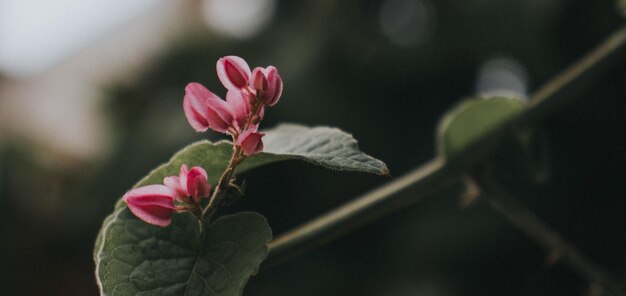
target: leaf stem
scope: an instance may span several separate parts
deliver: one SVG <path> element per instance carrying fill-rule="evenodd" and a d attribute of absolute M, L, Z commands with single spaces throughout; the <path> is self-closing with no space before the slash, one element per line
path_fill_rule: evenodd
<path fill-rule="evenodd" d="M 413 204 L 447 188 L 459 181 L 466 168 L 482 160 L 488 151 L 489 143 L 496 137 L 515 128 L 540 120 L 559 106 L 568 102 L 576 97 L 576 93 L 598 79 L 600 75 L 606 73 L 623 59 L 626 48 L 626 25 L 612 34 L 595 49 L 544 85 L 531 97 L 529 108 L 488 133 L 466 150 L 458 154 L 456 158 L 444 161 L 437 158 L 415 169 L 402 177 L 368 193 L 356 198 L 350 202 L 284 234 L 273 240 L 269 245 L 270 252 L 262 267 L 267 268 L 283 261 L 287 258 L 325 244 L 342 235 L 377 219 Z"/>

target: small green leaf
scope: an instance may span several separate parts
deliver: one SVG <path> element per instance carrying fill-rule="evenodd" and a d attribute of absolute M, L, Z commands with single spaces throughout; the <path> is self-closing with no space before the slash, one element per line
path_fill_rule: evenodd
<path fill-rule="evenodd" d="M 174 215 L 170 226 L 163 228 L 149 225 L 136 218 L 127 208 L 125 203 L 120 199 L 113 214 L 106 218 L 96 240 L 94 252 L 98 282 L 104 295 L 240 295 L 247 278 L 254 274 L 267 252 L 267 243 L 271 238 L 271 230 L 262 216 L 252 213 L 240 214 L 220 219 L 210 226 L 205 240 L 200 239 L 197 222 L 191 214 Z M 323 127 L 312 128 L 290 124 L 285 124 L 264 132 L 264 152 L 248 158 L 237 167 L 237 174 L 260 166 L 279 161 L 297 159 L 331 169 L 366 172 L 380 174 L 388 174 L 388 170 L 384 163 L 359 151 L 357 143 L 352 136 L 335 128 Z M 226 167 L 232 152 L 232 143 L 225 141 L 215 143 L 200 141 L 186 147 L 175 154 L 169 162 L 158 167 L 137 183 L 135 187 L 162 183 L 164 177 L 178 174 L 182 164 L 202 167 L 206 170 L 209 183 L 215 185 Z"/>
<path fill-rule="evenodd" d="M 139 220 L 125 207 L 117 210 L 103 227 L 102 244 L 96 255 L 98 281 L 102 295 L 124 296 L 131 295 L 241 295 L 248 278 L 256 273 L 261 262 L 267 255 L 268 250 L 267 245 L 272 236 L 270 227 L 264 217 L 255 213 L 245 212 L 223 217 L 208 226 L 204 238 L 200 237 L 197 220 L 189 214 L 174 215 L 172 225 L 168 227 L 158 227 L 147 224 Z"/>
<path fill-rule="evenodd" d="M 447 113 L 440 122 L 438 128 L 437 137 L 438 151 L 439 155 L 449 158 L 453 157 L 464 150 L 490 131 L 517 114 L 525 108 L 525 104 L 523 100 L 512 98 L 495 97 L 493 98 L 476 98 L 465 101 L 460 104 Z"/>

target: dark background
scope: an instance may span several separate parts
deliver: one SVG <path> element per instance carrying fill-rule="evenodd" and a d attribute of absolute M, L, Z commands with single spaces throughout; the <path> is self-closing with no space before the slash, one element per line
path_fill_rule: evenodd
<path fill-rule="evenodd" d="M 424 31 L 399 32 L 408 39 L 395 44 L 380 28 L 381 1 L 279 1 L 275 17 L 264 33 L 243 42 L 200 31 L 183 35 L 142 72 L 142 77 L 135 84 L 113 83 L 102 87 L 108 98 L 104 107 L 115 127 L 115 151 L 108 159 L 63 170 L 40 164 L 26 144 L 16 141 L 0 146 L 0 290 L 2 295 L 97 295 L 91 250 L 102 219 L 111 212 L 114 202 L 135 182 L 186 144 L 206 137 L 219 138 L 213 133 L 196 134 L 187 124 L 181 109 L 185 83 L 196 80 L 223 96 L 214 68 L 218 57 L 233 54 L 243 57 L 252 65 L 276 65 L 284 79 L 285 89 L 280 103 L 268 112 L 262 126 L 270 127 L 282 122 L 336 126 L 353 134 L 364 151 L 386 162 L 395 178 L 434 157 L 434 131 L 439 117 L 459 100 L 476 93 L 480 65 L 497 56 L 516 61 L 525 71 L 527 92 L 531 92 L 587 52 L 623 23 L 612 1 L 546 1 L 486 0 L 482 1 L 424 1 L 430 15 L 407 25 L 424 27 Z M 351 233 L 337 241 L 253 277 L 244 293 L 250 295 L 588 295 L 590 284 L 561 263 L 549 264 L 546 252 L 481 202 L 461 208 L 458 193 L 450 190 Z M 535 126 L 548 137 L 551 170 L 547 181 L 537 183 L 519 178 L 507 184 L 519 199 L 598 264 L 626 282 L 626 186 L 624 138 L 626 134 L 626 67 L 621 63 L 577 96 L 576 100 L 552 113 Z M 297 162 L 284 162 L 246 173 L 247 197 L 231 209 L 255 210 L 266 216 L 277 235 L 390 180 L 384 177 L 330 171 Z M 51 210 L 45 200 L 50 193 L 63 199 L 62 208 Z M 509 167 L 512 175 L 521 174 L 515 166 Z M 396 11 L 402 19 L 402 8 Z"/>

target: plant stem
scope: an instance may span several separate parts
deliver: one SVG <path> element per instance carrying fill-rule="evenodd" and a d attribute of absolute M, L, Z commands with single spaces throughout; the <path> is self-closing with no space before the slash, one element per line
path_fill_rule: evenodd
<path fill-rule="evenodd" d="M 327 243 L 345 233 L 405 207 L 447 188 L 458 181 L 466 168 L 482 160 L 492 139 L 515 128 L 534 122 L 546 116 L 558 106 L 566 103 L 576 97 L 576 93 L 619 64 L 626 50 L 626 25 L 615 32 L 587 55 L 543 86 L 532 96 L 529 106 L 525 111 L 491 131 L 456 157 L 446 162 L 436 159 L 410 172 L 406 175 L 352 201 L 280 236 L 270 242 L 268 259 L 263 263 L 263 268 L 267 268 L 287 258 Z"/>
<path fill-rule="evenodd" d="M 224 194 L 224 190 L 228 187 L 236 167 L 240 163 L 245 160 L 246 156 L 241 147 L 236 145 L 237 139 L 240 135 L 240 132 L 247 130 L 253 118 L 258 115 L 263 105 L 259 98 L 257 97 L 252 107 L 252 111 L 248 117 L 242 130 L 232 134 L 233 153 L 229 162 L 225 170 L 222 174 L 212 194 L 206 207 L 202 211 L 199 221 L 201 225 L 214 214 Z M 252 93 L 252 90 L 248 87 L 248 92 Z M 201 226 L 201 233 L 203 228 Z"/>
<path fill-rule="evenodd" d="M 626 52 L 626 26 L 623 26 L 607 37 L 603 42 L 582 58 L 554 77 L 533 94 L 531 98 L 530 103 L 540 108 L 544 112 L 567 102 L 572 98 L 577 97 L 576 94 L 586 88 L 604 74 L 610 69 L 619 65 L 624 59 Z"/>
<path fill-rule="evenodd" d="M 544 223 L 535 215 L 512 197 L 493 180 L 488 173 L 480 172 L 474 175 L 474 180 L 478 185 L 482 194 L 479 196 L 488 203 L 494 210 L 502 215 L 514 226 L 545 248 L 584 278 L 588 279 L 591 284 L 598 284 L 610 295 L 626 295 L 626 290 L 606 272 L 586 257 L 572 245 L 565 241 L 559 234 Z"/>
<path fill-rule="evenodd" d="M 200 219 L 202 221 L 206 221 L 207 218 L 210 219 L 218 205 L 221 200 L 224 191 L 227 187 L 231 179 L 234 172 L 236 166 L 243 161 L 244 157 L 241 152 L 241 147 L 237 146 L 236 147 L 233 142 L 233 153 L 225 171 L 222 174 L 210 198 L 209 202 L 202 212 Z"/>

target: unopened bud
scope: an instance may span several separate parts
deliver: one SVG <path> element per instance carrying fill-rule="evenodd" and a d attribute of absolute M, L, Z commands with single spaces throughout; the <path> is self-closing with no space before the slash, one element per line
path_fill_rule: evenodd
<path fill-rule="evenodd" d="M 227 56 L 219 59 L 216 66 L 218 77 L 224 86 L 228 89 L 241 89 L 245 88 L 248 84 L 249 79 L 251 74 L 250 69 L 247 63 L 242 58 L 235 56 Z"/>
<path fill-rule="evenodd" d="M 268 86 L 268 81 L 264 73 L 263 74 L 263 69 L 259 67 L 258 67 L 253 70 L 252 75 L 253 86 L 256 91 L 259 92 L 264 92 L 267 90 Z"/>
<path fill-rule="evenodd" d="M 245 155 L 249 156 L 260 153 L 263 149 L 263 145 L 262 138 L 265 134 L 249 129 L 240 134 L 235 144 L 237 146 L 241 147 Z"/>
<path fill-rule="evenodd" d="M 257 93 L 257 97 L 265 104 L 269 106 L 274 106 L 278 101 L 282 93 L 283 85 L 282 80 L 277 70 L 274 66 L 269 66 L 265 68 L 258 67 L 253 70 L 252 77 L 253 87 Z"/>

